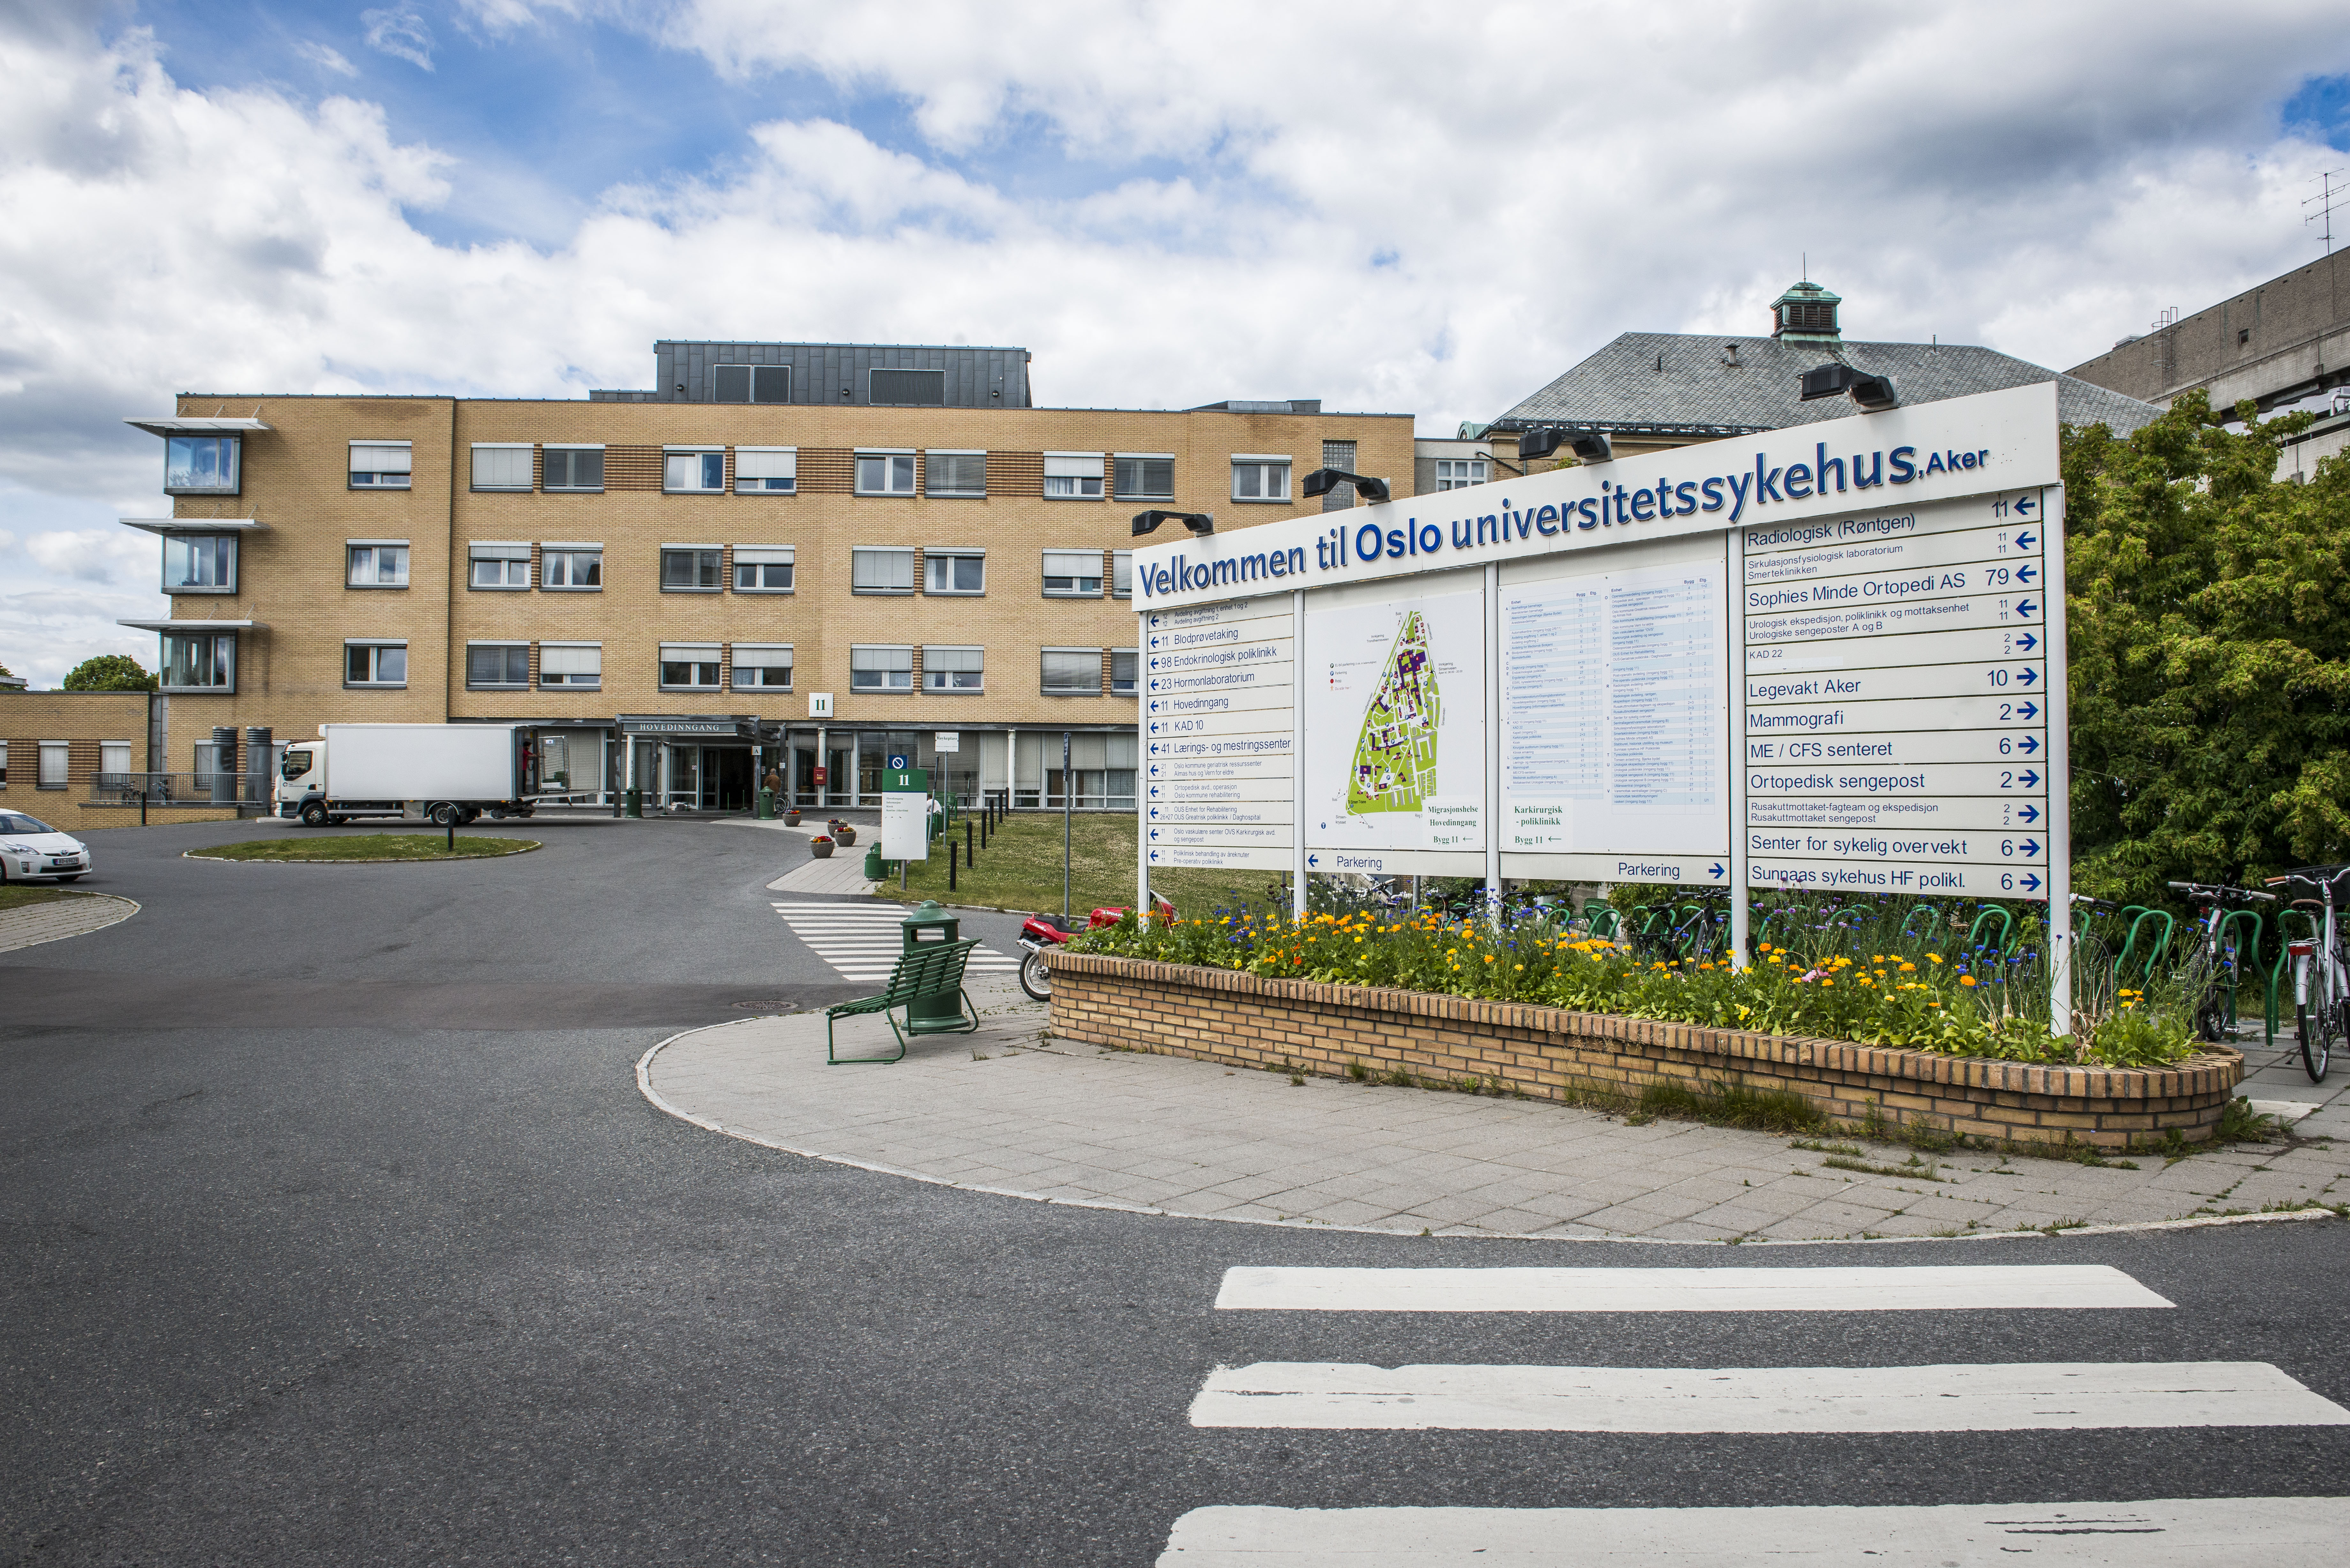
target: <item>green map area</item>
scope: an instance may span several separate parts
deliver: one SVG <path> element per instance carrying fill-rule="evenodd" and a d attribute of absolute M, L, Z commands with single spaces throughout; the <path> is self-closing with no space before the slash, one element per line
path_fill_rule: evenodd
<path fill-rule="evenodd" d="M 1438 732 L 1441 715 L 1441 699 L 1429 647 L 1428 624 L 1421 612 L 1409 612 L 1392 644 L 1378 683 L 1369 701 L 1352 760 L 1346 805 L 1347 815 L 1420 812 L 1425 798 L 1436 792 Z"/>

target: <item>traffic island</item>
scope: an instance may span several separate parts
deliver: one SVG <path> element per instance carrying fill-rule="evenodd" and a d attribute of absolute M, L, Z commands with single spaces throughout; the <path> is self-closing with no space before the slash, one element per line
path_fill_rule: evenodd
<path fill-rule="evenodd" d="M 2218 1045 L 2162 1067 L 2116 1067 L 2011 1062 L 1400 990 L 1267 978 L 1228 970 L 1054 950 L 1051 1018 L 1055 1036 L 1109 1047 L 1192 1057 L 1234 1066 L 1512 1094 L 1572 1104 L 1638 1101 L 1657 1085 L 1676 1085 L 1697 1099 L 1720 1098 L 1726 1084 L 1755 1095 L 1793 1096 L 1828 1123 L 1989 1147 L 2089 1147 L 2116 1151 L 2178 1141 L 2212 1140 L 2244 1069 L 2241 1054 Z"/>
<path fill-rule="evenodd" d="M 442 833 L 359 835 L 328 838 L 307 837 L 259 840 L 185 851 L 182 857 L 193 859 L 289 864 L 340 863 L 370 864 L 462 860 L 504 857 L 539 849 L 541 841 L 462 836 L 452 839 Z"/>

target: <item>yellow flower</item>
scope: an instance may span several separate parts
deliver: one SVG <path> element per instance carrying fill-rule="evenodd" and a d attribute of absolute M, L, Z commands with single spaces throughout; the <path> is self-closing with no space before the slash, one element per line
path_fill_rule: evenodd
<path fill-rule="evenodd" d="M 1525 966 L 1523 962 L 1514 965 L 1515 971 L 1523 971 Z"/>
<path fill-rule="evenodd" d="M 1942 958 L 1937 953 L 1930 952 L 1926 955 L 1929 961 L 1937 965 L 1940 965 L 1943 961 Z"/>
<path fill-rule="evenodd" d="M 1832 988 L 1834 983 L 1832 979 L 1824 978 L 1821 982 L 1823 989 Z"/>
<path fill-rule="evenodd" d="M 1905 961 L 1899 967 L 1900 972 L 1908 973 L 1916 971 L 1917 966 L 1913 963 Z"/>
<path fill-rule="evenodd" d="M 1978 982 L 1973 976 L 1961 974 L 1959 982 L 1963 987 L 1974 987 Z"/>

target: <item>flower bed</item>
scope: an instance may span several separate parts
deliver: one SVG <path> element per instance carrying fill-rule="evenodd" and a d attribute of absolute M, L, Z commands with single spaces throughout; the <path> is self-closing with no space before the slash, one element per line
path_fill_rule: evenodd
<path fill-rule="evenodd" d="M 1678 1085 L 1702 1097 L 1721 1085 L 1798 1098 L 1825 1120 L 1864 1128 L 1890 1127 L 1983 1144 L 2054 1147 L 2077 1142 L 2116 1151 L 2176 1137 L 2199 1142 L 2210 1138 L 2243 1071 L 2241 1054 L 2217 1048 L 2153 1069 L 2051 1064 L 1880 1045 L 1354 983 L 1270 978 L 1241 968 L 1152 961 L 1076 950 L 1084 939 L 1050 953 L 1052 1032 L 1068 1039 L 1250 1066 L 1582 1102 L 1595 1097 L 1637 1099 L 1653 1085 Z"/>

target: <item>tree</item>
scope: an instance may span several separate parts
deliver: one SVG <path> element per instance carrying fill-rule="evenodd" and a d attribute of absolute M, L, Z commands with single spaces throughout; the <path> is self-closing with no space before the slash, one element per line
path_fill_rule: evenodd
<path fill-rule="evenodd" d="M 2125 441 L 2100 426 L 2066 433 L 2064 444 L 2074 860 L 2082 890 L 2138 901 L 2166 900 L 2169 879 L 2247 883 L 2291 866 L 2350 859 L 2350 462 L 2324 461 L 2307 484 L 2275 479 L 2278 441 L 2313 421 L 2306 413 L 2260 421 L 2241 404 L 2242 432 L 2226 431 L 2198 391 Z"/>
<path fill-rule="evenodd" d="M 66 676 L 62 689 L 72 691 L 152 691 L 158 688 L 157 677 L 145 670 L 132 657 L 120 654 L 107 654 L 87 659 Z"/>

